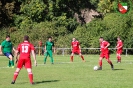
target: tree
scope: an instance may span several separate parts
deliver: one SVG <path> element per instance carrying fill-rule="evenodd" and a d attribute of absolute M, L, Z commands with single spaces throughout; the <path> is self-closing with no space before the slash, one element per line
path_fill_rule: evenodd
<path fill-rule="evenodd" d="M 13 22 L 12 18 L 13 20 L 13 18 L 15 6 L 15 1 L 13 0 L 1 0 L 0 3 L 0 27 L 4 26 L 7 27 L 12 23 L 10 22 Z"/>
<path fill-rule="evenodd" d="M 112 12 L 114 12 L 114 3 L 113 5 L 114 1 L 117 2 L 114 0 L 100 0 L 98 4 L 98 6 L 97 10 L 102 13 L 104 14 Z"/>

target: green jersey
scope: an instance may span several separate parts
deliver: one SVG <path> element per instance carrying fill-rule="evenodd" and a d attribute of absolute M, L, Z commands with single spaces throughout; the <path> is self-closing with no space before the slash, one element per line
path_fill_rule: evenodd
<path fill-rule="evenodd" d="M 46 44 L 46 50 L 52 50 L 53 45 L 54 47 L 54 42 L 47 41 Z"/>
<path fill-rule="evenodd" d="M 10 52 L 8 53 L 12 52 L 13 45 L 12 45 L 11 41 L 7 41 L 5 40 L 1 43 L 2 49 L 2 50 L 3 53 Z"/>

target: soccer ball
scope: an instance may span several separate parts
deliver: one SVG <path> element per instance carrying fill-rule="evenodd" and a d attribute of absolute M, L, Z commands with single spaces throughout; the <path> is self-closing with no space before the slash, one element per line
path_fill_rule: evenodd
<path fill-rule="evenodd" d="M 93 68 L 95 71 L 98 70 L 98 66 L 94 66 L 94 68 Z"/>

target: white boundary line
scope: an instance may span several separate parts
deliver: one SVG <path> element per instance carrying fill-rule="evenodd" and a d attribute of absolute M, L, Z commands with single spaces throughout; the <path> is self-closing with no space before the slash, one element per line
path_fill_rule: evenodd
<path fill-rule="evenodd" d="M 52 65 L 56 67 L 58 67 L 58 65 L 57 64 L 73 64 L 73 63 L 86 63 L 86 62 L 56 62 L 55 64 L 57 65 Z M 43 65 L 44 67 L 49 67 L 51 64 L 49 62 L 48 64 L 37 64 L 37 68 L 39 66 L 42 67 Z M 124 64 L 133 64 L 133 62 L 131 62 L 131 60 L 126 60 L 126 61 L 130 61 L 130 62 L 124 62 Z M 0 69 L 5 69 L 5 68 L 9 68 L 10 69 L 11 68 L 11 69 L 14 69 L 14 68 L 8 67 L 6 66 L 6 67 L 0 67 Z M 114 63 L 114 65 L 120 65 L 121 63 Z M 95 65 L 89 64 L 87 66 L 95 66 Z M 34 65 L 31 66 L 35 67 Z M 125 60 L 124 60 L 125 61 Z M 123 62 L 122 62 L 123 63 Z M 59 67 L 60 67 L 60 66 Z"/>

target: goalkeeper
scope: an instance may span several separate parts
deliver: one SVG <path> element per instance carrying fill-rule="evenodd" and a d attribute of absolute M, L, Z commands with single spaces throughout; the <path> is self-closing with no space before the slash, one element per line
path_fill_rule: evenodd
<path fill-rule="evenodd" d="M 48 41 L 46 41 L 44 49 L 45 54 L 44 52 L 44 54 L 45 58 L 44 56 L 44 64 L 46 64 L 47 56 L 49 56 L 51 60 L 51 64 L 54 64 L 53 61 L 52 48 L 54 50 L 54 54 L 55 52 L 54 42 L 52 41 L 52 37 L 48 37 Z"/>

